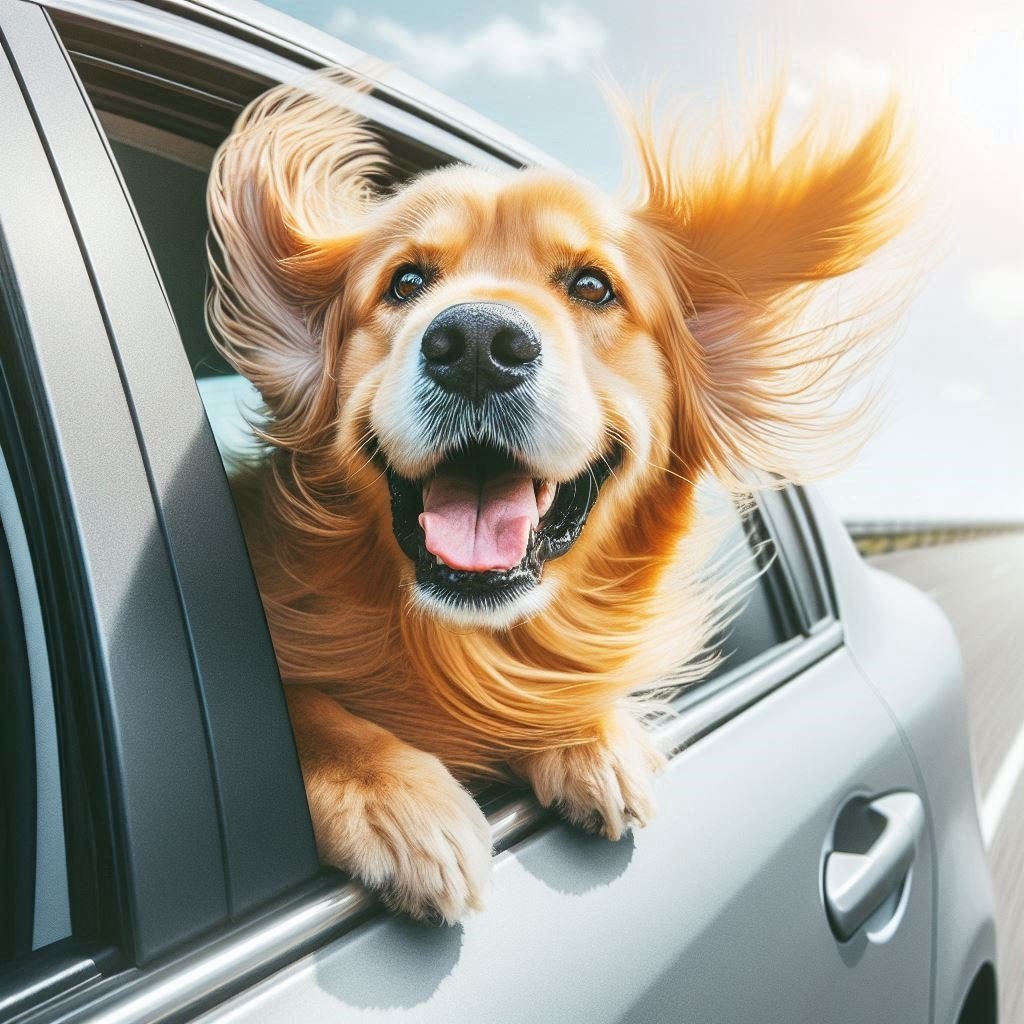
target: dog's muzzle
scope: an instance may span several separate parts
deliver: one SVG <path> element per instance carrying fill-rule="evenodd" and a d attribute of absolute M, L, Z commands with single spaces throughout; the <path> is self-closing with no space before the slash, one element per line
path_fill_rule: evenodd
<path fill-rule="evenodd" d="M 558 483 L 535 478 L 514 454 L 485 445 L 473 444 L 446 457 L 424 478 L 412 481 L 386 465 L 391 501 L 394 533 L 400 547 L 414 563 L 418 588 L 447 606 L 496 608 L 520 598 L 540 583 L 545 563 L 566 554 L 578 539 L 604 485 L 622 459 L 622 449 L 614 445 L 573 480 Z"/>
<path fill-rule="evenodd" d="M 540 584 L 545 563 L 566 554 L 578 538 L 604 484 L 622 458 L 620 446 L 611 442 L 574 479 L 560 480 L 538 475 L 530 456 L 538 407 L 543 353 L 539 334 L 524 314 L 509 304 L 469 301 L 448 307 L 436 316 L 422 333 L 417 400 L 421 444 L 434 450 L 436 458 L 428 472 L 407 477 L 398 471 L 379 447 L 374 453 L 386 470 L 390 493 L 394 534 L 401 549 L 414 563 L 418 595 L 431 599 L 435 608 L 494 611 L 513 604 Z"/>
<path fill-rule="evenodd" d="M 510 391 L 526 384 L 535 377 L 541 361 L 541 343 L 534 328 L 523 314 L 510 305 L 485 302 L 455 304 L 438 314 L 425 330 L 421 345 L 424 373 L 444 390 L 475 403 L 482 403 L 488 396 Z"/>

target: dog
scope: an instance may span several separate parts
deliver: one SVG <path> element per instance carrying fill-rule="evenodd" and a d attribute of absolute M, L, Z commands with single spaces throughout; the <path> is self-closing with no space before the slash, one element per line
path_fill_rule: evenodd
<path fill-rule="evenodd" d="M 221 353 L 260 390 L 267 417 L 255 427 L 266 454 L 233 472 L 232 483 L 281 670 L 320 859 L 348 871 L 399 911 L 452 922 L 484 904 L 491 859 L 488 823 L 464 784 L 486 778 L 517 778 L 572 822 L 615 839 L 653 816 L 652 777 L 665 762 L 640 725 L 637 688 L 664 679 L 705 651 L 716 610 L 686 546 L 698 531 L 697 483 L 710 475 L 734 492 L 806 477 L 859 420 L 835 405 L 874 349 L 869 331 L 807 322 L 816 285 L 854 271 L 899 231 L 902 163 L 894 103 L 886 104 L 851 142 L 805 130 L 780 156 L 773 151 L 779 104 L 771 102 L 744 147 L 691 166 L 648 108 L 624 115 L 640 176 L 634 196 L 616 200 L 568 173 L 536 167 L 503 171 L 456 165 L 424 173 L 395 189 L 385 186 L 386 151 L 354 109 L 365 86 L 336 71 L 302 85 L 279 85 L 250 104 L 216 155 L 207 192 L 211 229 L 209 328 Z"/>

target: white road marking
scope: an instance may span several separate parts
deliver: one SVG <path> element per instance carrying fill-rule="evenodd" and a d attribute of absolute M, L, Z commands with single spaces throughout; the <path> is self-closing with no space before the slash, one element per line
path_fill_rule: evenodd
<path fill-rule="evenodd" d="M 992 784 L 984 798 L 981 813 L 981 825 L 983 840 L 986 847 L 990 847 L 1017 784 L 1024 770 L 1024 724 L 1022 724 L 1007 755 L 1001 765 Z"/>

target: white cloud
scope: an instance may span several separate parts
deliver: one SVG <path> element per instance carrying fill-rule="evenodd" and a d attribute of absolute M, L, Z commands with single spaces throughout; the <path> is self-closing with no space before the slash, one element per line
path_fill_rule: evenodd
<path fill-rule="evenodd" d="M 848 51 L 836 50 L 827 56 L 824 65 L 824 77 L 827 84 L 861 95 L 865 95 L 875 99 L 885 95 L 891 89 L 893 77 L 891 68 Z"/>
<path fill-rule="evenodd" d="M 324 26 L 325 31 L 340 37 L 344 36 L 356 26 L 358 19 L 357 14 L 351 8 L 338 7 L 332 14 Z"/>
<path fill-rule="evenodd" d="M 791 109 L 804 110 L 810 106 L 813 99 L 813 88 L 803 77 L 792 76 L 787 79 L 785 102 Z"/>
<path fill-rule="evenodd" d="M 950 379 L 944 383 L 941 389 L 941 395 L 946 401 L 959 405 L 977 405 L 985 402 L 988 396 L 984 388 L 975 382 L 961 379 Z"/>
<path fill-rule="evenodd" d="M 832 97 L 855 97 L 875 108 L 893 86 L 893 73 L 890 67 L 849 51 L 840 49 L 813 51 L 805 49 L 797 52 L 794 57 L 792 70 L 786 84 L 786 103 L 790 110 L 802 112 L 810 108 L 815 98 L 823 94 Z"/>
<path fill-rule="evenodd" d="M 477 69 L 512 78 L 538 78 L 551 68 L 568 73 L 580 72 L 600 55 L 608 37 L 602 23 L 583 9 L 567 6 L 540 6 L 539 25 L 533 28 L 508 17 L 498 16 L 480 27 L 467 33 L 432 33 L 413 30 L 390 18 L 375 18 L 359 26 L 386 46 L 400 63 L 427 79 L 444 81 Z M 351 33 L 359 19 L 350 9 L 339 8 L 332 17 L 328 29 L 337 34 Z"/>
<path fill-rule="evenodd" d="M 976 273 L 968 279 L 968 295 L 972 305 L 996 325 L 1002 327 L 1024 323 L 1024 264 L 996 266 Z"/>

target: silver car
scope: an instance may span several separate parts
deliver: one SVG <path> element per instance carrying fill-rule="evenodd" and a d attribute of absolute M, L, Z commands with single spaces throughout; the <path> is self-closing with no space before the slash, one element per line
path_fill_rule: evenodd
<path fill-rule="evenodd" d="M 958 648 L 948 622 L 924 595 L 862 563 L 842 526 L 814 493 L 793 488 L 764 496 L 734 531 L 764 570 L 722 642 L 723 662 L 709 678 L 678 693 L 675 714 L 657 726 L 657 740 L 673 759 L 657 785 L 661 814 L 644 832 L 612 844 L 555 821 L 521 791 L 481 792 L 498 855 L 489 907 L 456 928 L 427 927 L 388 914 L 346 877 L 319 867 L 278 672 L 222 462 L 248 443 L 242 411 L 255 398 L 215 355 L 205 331 L 205 180 L 212 153 L 245 103 L 275 81 L 292 80 L 325 63 L 350 65 L 359 55 L 339 42 L 252 3 L 215 0 L 0 0 L 0 635 L 0 841 L 0 1019 L 22 1022 L 237 1021 L 630 1022 L 970 1024 L 996 1021 L 994 912 L 972 781 Z M 388 141 L 397 177 L 452 161 L 506 166 L 546 160 L 540 153 L 406 77 L 391 72 L 365 100 L 365 111 Z"/>

